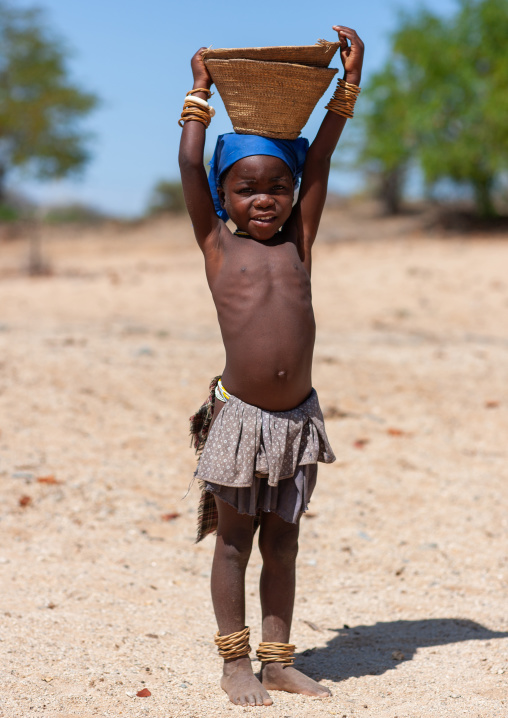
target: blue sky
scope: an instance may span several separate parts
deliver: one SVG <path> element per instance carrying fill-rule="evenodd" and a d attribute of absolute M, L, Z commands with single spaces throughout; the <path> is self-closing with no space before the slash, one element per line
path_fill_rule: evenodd
<path fill-rule="evenodd" d="M 38 5 L 46 9 L 48 23 L 65 39 L 74 52 L 69 64 L 73 76 L 82 86 L 99 94 L 103 104 L 83 125 L 94 134 L 93 159 L 81 179 L 39 184 L 19 175 L 11 178 L 11 185 L 42 201 L 51 203 L 77 200 L 120 215 L 133 216 L 144 210 L 151 189 L 158 179 L 178 177 L 177 157 L 180 129 L 177 124 L 185 95 L 191 84 L 190 57 L 201 46 L 228 47 L 313 44 L 319 38 L 336 39 L 330 26 L 340 24 L 355 28 L 366 44 L 364 79 L 383 64 L 389 47 L 389 36 L 396 23 L 398 9 L 409 10 L 417 5 L 411 0 L 402 0 L 384 3 L 374 0 L 357 0 L 353 3 L 313 2 L 309 0 L 246 3 L 226 1 L 177 0 L 39 0 Z M 211 154 L 216 136 L 233 128 L 218 96 L 212 99 L 217 113 L 208 131 L 207 150 Z M 303 133 L 312 139 L 317 129 L 330 88 L 316 108 Z M 427 0 L 422 5 L 441 13 L 451 13 L 456 7 L 456 0 Z M 358 182 L 343 171 L 333 178 L 334 189 L 346 192 Z M 28 7 L 35 4 L 26 0 L 17 0 L 16 5 Z M 331 66 L 341 66 L 337 54 Z"/>

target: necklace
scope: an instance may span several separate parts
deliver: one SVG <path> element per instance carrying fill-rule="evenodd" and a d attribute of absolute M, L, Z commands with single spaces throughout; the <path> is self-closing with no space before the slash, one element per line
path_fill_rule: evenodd
<path fill-rule="evenodd" d="M 233 234 L 238 237 L 254 239 L 250 234 L 242 230 L 237 229 Z M 280 233 L 282 229 L 280 229 L 275 233 L 274 237 Z"/>

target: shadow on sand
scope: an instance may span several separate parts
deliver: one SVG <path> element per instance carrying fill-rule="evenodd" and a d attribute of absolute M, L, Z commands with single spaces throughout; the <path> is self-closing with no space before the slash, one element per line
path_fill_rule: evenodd
<path fill-rule="evenodd" d="M 296 667 L 316 679 L 326 679 L 337 681 L 368 675 L 379 675 L 395 668 L 399 663 L 411 660 L 418 648 L 430 647 L 467 641 L 485 641 L 508 637 L 508 632 L 496 632 L 470 620 L 454 618 L 440 618 L 442 619 L 403 620 L 376 624 L 369 626 L 353 626 L 349 628 L 328 629 L 338 634 L 327 642 L 327 646 L 308 650 L 298 654 Z"/>

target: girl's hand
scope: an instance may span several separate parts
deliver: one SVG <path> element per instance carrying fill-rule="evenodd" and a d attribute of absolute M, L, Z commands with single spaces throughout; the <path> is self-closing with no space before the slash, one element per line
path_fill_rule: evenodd
<path fill-rule="evenodd" d="M 191 64 L 194 80 L 194 85 L 197 87 L 201 87 L 210 88 L 213 83 L 211 76 L 207 69 L 202 57 L 202 52 L 208 48 L 202 47 L 194 55 L 191 60 Z"/>
<path fill-rule="evenodd" d="M 341 60 L 345 70 L 344 79 L 351 84 L 359 85 L 360 84 L 363 61 L 364 49 L 364 45 L 355 30 L 349 28 L 344 26 L 333 26 L 333 29 L 339 34 Z"/>

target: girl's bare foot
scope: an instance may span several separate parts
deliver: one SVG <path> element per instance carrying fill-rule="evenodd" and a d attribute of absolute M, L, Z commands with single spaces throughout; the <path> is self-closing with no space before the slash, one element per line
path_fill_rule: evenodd
<path fill-rule="evenodd" d="M 272 700 L 263 686 L 253 673 L 250 660 L 247 656 L 224 662 L 224 671 L 221 680 L 221 686 L 228 695 L 231 702 L 237 705 L 248 706 L 268 706 L 273 704 Z"/>
<path fill-rule="evenodd" d="M 280 663 L 273 662 L 264 664 L 262 668 L 262 684 L 268 690 L 279 690 L 294 693 L 323 698 L 331 696 L 329 689 L 319 684 L 315 681 L 294 668 Z"/>

